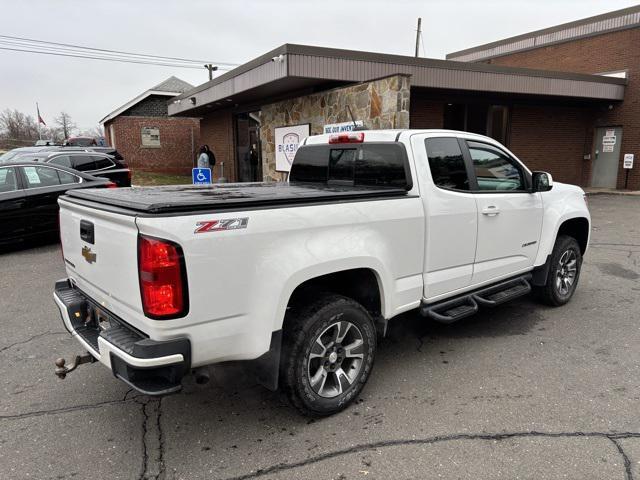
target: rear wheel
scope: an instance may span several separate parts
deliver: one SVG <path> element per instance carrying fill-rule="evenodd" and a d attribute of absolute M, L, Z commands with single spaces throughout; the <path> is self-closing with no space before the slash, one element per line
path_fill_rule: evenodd
<path fill-rule="evenodd" d="M 578 282 L 581 269 L 582 257 L 580 248 L 576 240 L 572 237 L 561 235 L 556 241 L 551 257 L 551 262 L 546 284 L 538 289 L 538 294 L 541 300 L 548 305 L 559 306 L 566 304 L 570 300 L 574 293 Z"/>
<path fill-rule="evenodd" d="M 362 389 L 372 368 L 376 347 L 375 327 L 370 315 L 360 304 L 348 298 L 336 295 L 325 294 L 309 305 L 288 313 L 283 334 L 283 352 L 280 376 L 282 389 L 289 401 L 305 415 L 316 416 L 325 416 L 341 411 L 349 405 Z"/>

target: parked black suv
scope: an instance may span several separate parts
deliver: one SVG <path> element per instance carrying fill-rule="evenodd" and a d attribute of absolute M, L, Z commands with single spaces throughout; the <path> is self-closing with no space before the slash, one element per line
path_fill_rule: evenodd
<path fill-rule="evenodd" d="M 113 182 L 119 187 L 131 187 L 131 172 L 126 163 L 120 155 L 115 155 L 92 151 L 63 149 L 65 150 L 48 151 L 44 151 L 22 155 L 18 158 L 21 160 L 26 160 L 30 159 L 67 167 L 96 176 L 107 178 Z"/>

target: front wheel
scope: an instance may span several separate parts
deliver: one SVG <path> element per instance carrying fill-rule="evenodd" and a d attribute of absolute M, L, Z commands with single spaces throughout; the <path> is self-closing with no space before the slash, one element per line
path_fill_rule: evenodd
<path fill-rule="evenodd" d="M 568 303 L 575 291 L 580 275 L 582 260 L 582 256 L 580 248 L 577 242 L 573 237 L 562 235 L 556 241 L 551 257 L 551 262 L 546 284 L 538 289 L 539 298 L 545 303 L 552 306 L 560 306 Z"/>
<path fill-rule="evenodd" d="M 289 401 L 305 415 L 316 416 L 326 416 L 341 411 L 349 405 L 362 389 L 372 368 L 376 349 L 376 338 L 375 327 L 370 315 L 360 304 L 346 297 L 326 294 L 321 296 L 309 305 L 290 312 L 286 320 L 283 335 L 283 351 L 280 377 L 282 389 Z"/>

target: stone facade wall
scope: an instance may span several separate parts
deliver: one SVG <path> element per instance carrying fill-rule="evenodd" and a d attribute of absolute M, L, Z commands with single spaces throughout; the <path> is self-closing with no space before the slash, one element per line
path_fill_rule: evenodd
<path fill-rule="evenodd" d="M 262 147 L 263 177 L 265 181 L 273 180 L 278 181 L 283 180 L 285 174 L 275 171 L 275 128 L 278 127 L 310 123 L 310 135 L 322 134 L 324 125 L 352 121 L 346 106 L 349 106 L 356 120 L 362 120 L 366 129 L 382 129 L 409 128 L 410 120 L 410 77 L 406 75 L 391 76 L 351 86 L 339 88 L 269 104 L 262 107 L 261 116 L 262 123 L 260 131 Z"/>

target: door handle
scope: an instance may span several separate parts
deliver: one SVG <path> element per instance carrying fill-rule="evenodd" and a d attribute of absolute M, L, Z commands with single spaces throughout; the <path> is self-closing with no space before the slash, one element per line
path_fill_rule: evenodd
<path fill-rule="evenodd" d="M 491 205 L 491 206 L 484 207 L 482 210 L 482 215 L 493 216 L 497 215 L 500 213 L 500 209 L 496 206 Z"/>

